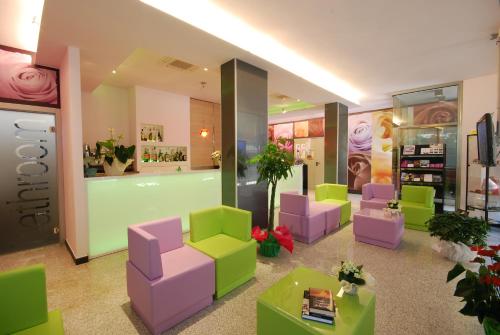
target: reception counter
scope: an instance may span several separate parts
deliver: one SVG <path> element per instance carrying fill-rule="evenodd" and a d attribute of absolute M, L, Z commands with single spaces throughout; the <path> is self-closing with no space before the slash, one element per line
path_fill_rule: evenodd
<path fill-rule="evenodd" d="M 94 257 L 127 248 L 127 227 L 131 225 L 170 216 L 181 216 L 183 231 L 189 231 L 189 212 L 221 204 L 221 172 L 217 170 L 202 170 L 200 171 L 176 172 L 156 174 L 134 174 L 117 177 L 104 177 L 86 178 L 88 203 L 89 251 L 89 257 Z"/>
<path fill-rule="evenodd" d="M 170 216 L 181 216 L 183 233 L 189 231 L 189 212 L 220 205 L 221 201 L 221 170 L 210 170 L 198 170 L 152 174 L 137 173 L 116 177 L 102 177 L 86 178 L 86 182 L 88 201 L 89 257 L 95 257 L 127 248 L 127 226 Z M 275 204 L 279 208 L 279 193 L 286 191 L 302 191 L 302 166 L 293 166 L 293 176 L 278 183 Z"/>

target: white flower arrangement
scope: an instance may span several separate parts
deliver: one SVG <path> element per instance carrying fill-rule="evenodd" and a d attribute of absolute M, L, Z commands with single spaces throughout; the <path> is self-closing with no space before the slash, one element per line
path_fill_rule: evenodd
<path fill-rule="evenodd" d="M 357 265 L 351 261 L 342 261 L 339 269 L 338 270 L 338 277 L 339 281 L 345 280 L 350 283 L 361 285 L 365 284 L 364 275 L 362 269 L 363 265 Z"/>

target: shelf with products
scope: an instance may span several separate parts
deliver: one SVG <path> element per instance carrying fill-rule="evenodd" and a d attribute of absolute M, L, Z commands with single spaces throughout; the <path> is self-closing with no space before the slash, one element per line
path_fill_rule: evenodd
<path fill-rule="evenodd" d="M 163 125 L 157 124 L 150 124 L 143 123 L 141 124 L 140 139 L 141 143 L 149 143 L 147 144 L 156 143 L 163 143 L 164 137 L 164 129 Z"/>
<path fill-rule="evenodd" d="M 435 199 L 436 212 L 443 212 L 446 178 L 446 148 L 445 144 L 437 143 L 439 144 L 415 145 L 402 145 L 400 148 L 399 173 L 399 185 L 401 190 L 402 185 L 431 186 L 436 190 Z"/>
<path fill-rule="evenodd" d="M 187 162 L 187 146 L 172 146 L 162 145 L 150 144 L 148 145 L 142 145 L 141 149 L 141 153 L 140 162 L 145 165 L 149 165 L 154 163 L 156 166 L 169 165 L 169 163 L 178 163 Z"/>

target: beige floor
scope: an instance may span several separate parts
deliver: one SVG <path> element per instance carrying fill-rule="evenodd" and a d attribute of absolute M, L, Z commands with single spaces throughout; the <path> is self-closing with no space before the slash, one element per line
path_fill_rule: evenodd
<path fill-rule="evenodd" d="M 256 334 L 256 299 L 258 295 L 296 266 L 302 265 L 317 269 L 327 273 L 342 260 L 351 259 L 363 265 L 376 279 L 376 334 L 483 334 L 481 327 L 474 318 L 462 316 L 458 312 L 462 304 L 453 296 L 454 284 L 446 284 L 446 273 L 454 265 L 431 251 L 433 240 L 425 233 L 406 229 L 402 245 L 395 251 L 355 242 L 352 233 L 352 224 L 310 246 L 297 242 L 293 256 L 283 250 L 278 258 L 268 259 L 259 256 L 256 275 L 254 279 L 193 317 L 183 322 L 164 334 Z M 131 310 L 129 300 L 126 293 L 125 264 L 128 252 L 121 252 L 95 259 L 86 264 L 75 266 L 63 246 L 56 245 L 38 249 L 0 256 L 0 271 L 27 264 L 46 263 L 49 309 L 58 308 L 62 310 L 66 334 L 149 334 L 140 320 Z"/>

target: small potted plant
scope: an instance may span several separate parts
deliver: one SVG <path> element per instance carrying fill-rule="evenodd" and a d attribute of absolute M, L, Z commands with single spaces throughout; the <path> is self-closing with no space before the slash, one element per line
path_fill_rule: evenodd
<path fill-rule="evenodd" d="M 479 268 L 476 272 L 465 268 L 461 263 L 457 263 L 453 269 L 449 271 L 447 278 L 448 283 L 465 272 L 465 277 L 458 281 L 454 295 L 461 298 L 465 305 L 459 312 L 464 315 L 471 316 L 476 316 L 478 320 L 483 326 L 486 335 L 500 335 L 500 258 L 497 251 L 500 250 L 500 244 L 487 247 L 481 246 L 474 246 L 470 248 L 479 255 L 470 262 L 479 264 Z"/>
<path fill-rule="evenodd" d="M 286 226 L 279 226 L 274 230 L 269 231 L 267 230 L 263 230 L 257 226 L 252 229 L 252 237 L 256 240 L 259 245 L 259 253 L 267 257 L 276 257 L 279 253 L 282 246 L 291 253 L 293 252 L 293 239 L 289 230 Z"/>
<path fill-rule="evenodd" d="M 84 176 L 87 177 L 95 177 L 97 173 L 98 169 L 99 166 L 103 164 L 102 159 L 101 159 L 95 156 L 87 156 L 89 157 L 84 157 Z"/>
<path fill-rule="evenodd" d="M 104 157 L 103 165 L 106 175 L 115 176 L 123 175 L 126 168 L 132 163 L 135 150 L 135 145 L 128 147 L 119 144 L 119 141 L 124 137 L 120 134 L 117 139 L 114 136 L 114 130 L 110 127 L 110 139 L 103 141 L 96 142 L 96 157 Z"/>
<path fill-rule="evenodd" d="M 258 183 L 264 182 L 271 187 L 271 194 L 269 206 L 269 219 L 267 229 L 267 234 L 259 235 L 259 238 L 266 237 L 265 239 L 260 241 L 256 238 L 260 245 L 259 251 L 262 255 L 272 257 L 277 255 L 279 251 L 279 246 L 286 244 L 289 251 L 292 252 L 293 248 L 293 241 L 287 227 L 280 227 L 274 228 L 274 219 L 275 199 L 277 184 L 279 180 L 288 178 L 288 176 L 292 176 L 292 168 L 294 161 L 292 154 L 280 148 L 277 144 L 269 143 L 261 154 L 255 156 L 249 162 L 252 164 L 257 164 L 257 170 L 259 174 Z M 271 248 L 272 244 L 276 247 Z"/>
<path fill-rule="evenodd" d="M 213 164 L 214 168 L 218 169 L 220 167 L 221 157 L 221 152 L 218 150 L 216 150 L 212 152 L 211 157 Z"/>
<path fill-rule="evenodd" d="M 435 251 L 453 261 L 466 263 L 476 255 L 469 249 L 469 246 L 476 245 L 480 245 L 484 246 L 489 229 L 489 225 L 484 219 L 468 216 L 468 212 L 461 211 L 457 212 L 447 212 L 433 216 L 426 224 L 427 225 L 431 236 L 439 238 L 439 242 L 432 247 Z"/>
<path fill-rule="evenodd" d="M 362 269 L 364 265 L 357 265 L 351 261 L 341 261 L 341 265 L 338 269 L 334 269 L 334 273 L 336 273 L 343 290 L 346 294 L 353 295 L 357 295 L 358 286 L 364 285 L 366 282 L 364 278 L 364 274 Z"/>
<path fill-rule="evenodd" d="M 399 213 L 399 202 L 396 200 L 389 200 L 391 201 L 387 202 L 387 206 L 388 207 L 384 208 L 385 213 L 389 214 L 390 215 L 394 215 Z"/>

